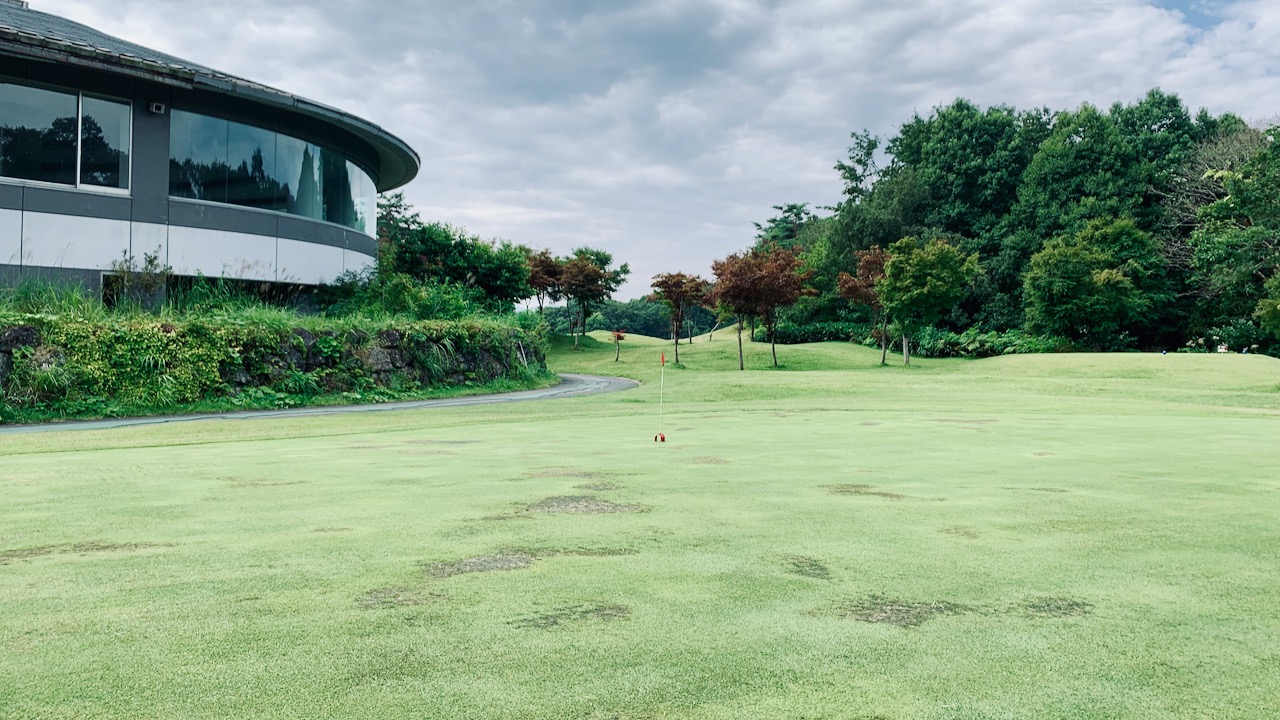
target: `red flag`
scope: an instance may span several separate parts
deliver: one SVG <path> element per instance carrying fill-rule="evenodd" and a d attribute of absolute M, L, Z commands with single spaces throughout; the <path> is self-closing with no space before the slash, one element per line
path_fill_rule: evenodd
<path fill-rule="evenodd" d="M 665 352 L 661 352 L 661 364 L 664 368 L 665 364 Z"/>

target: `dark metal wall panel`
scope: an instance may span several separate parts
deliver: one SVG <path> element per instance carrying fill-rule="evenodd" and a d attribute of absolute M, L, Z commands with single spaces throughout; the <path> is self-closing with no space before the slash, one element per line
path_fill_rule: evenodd
<path fill-rule="evenodd" d="M 360 252 L 372 256 L 377 256 L 378 241 L 361 233 L 350 231 L 346 231 L 348 241 L 347 248 L 353 251 Z"/>
<path fill-rule="evenodd" d="M 281 218 L 270 212 L 248 210 L 229 205 L 222 205 L 171 199 L 169 203 L 169 224 L 175 226 L 243 233 L 273 237 L 277 237 Z"/>
<path fill-rule="evenodd" d="M 24 187 L 19 185 L 10 185 L 0 184 L 0 208 L 15 210 L 21 210 L 23 201 Z"/>
<path fill-rule="evenodd" d="M 100 293 L 102 286 L 102 271 L 33 266 L 23 266 L 20 270 L 19 276 L 23 279 L 37 279 L 70 285 L 80 285 L 93 293 Z"/>
<path fill-rule="evenodd" d="M 84 217 L 90 217 L 129 221 L 132 215 L 132 200 L 128 197 L 89 192 L 85 192 L 30 186 L 25 189 L 23 207 L 25 211 Z"/>
<path fill-rule="evenodd" d="M 330 224 L 296 217 L 281 216 L 279 226 L 279 237 L 289 239 L 342 248 L 347 247 L 347 232 L 345 228 Z"/>
<path fill-rule="evenodd" d="M 131 182 L 131 191 L 134 198 L 133 220 L 137 222 L 167 224 L 169 217 L 170 94 L 168 88 L 139 83 L 133 105 L 133 172 Z M 152 113 L 149 108 L 153 102 L 165 104 L 165 112 L 161 114 Z"/>

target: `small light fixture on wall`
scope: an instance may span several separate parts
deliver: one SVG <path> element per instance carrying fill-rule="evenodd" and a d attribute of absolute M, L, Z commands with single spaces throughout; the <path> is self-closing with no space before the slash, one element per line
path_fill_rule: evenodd
<path fill-rule="evenodd" d="M 166 113 L 167 109 L 166 104 L 159 102 L 151 102 L 149 105 L 149 110 L 152 114 L 163 115 Z"/>

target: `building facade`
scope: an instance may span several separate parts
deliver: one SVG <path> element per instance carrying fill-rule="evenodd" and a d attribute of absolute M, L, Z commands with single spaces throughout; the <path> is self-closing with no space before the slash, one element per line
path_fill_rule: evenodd
<path fill-rule="evenodd" d="M 298 284 L 319 284 L 373 264 L 376 256 L 376 196 L 410 182 L 420 169 L 419 157 L 407 144 L 373 124 L 338 110 L 130 43 L 67 20 L 30 9 L 22 0 L 0 0 L 0 283 L 30 277 L 77 281 L 95 290 L 119 263 L 141 265 L 149 254 L 176 274 Z"/>

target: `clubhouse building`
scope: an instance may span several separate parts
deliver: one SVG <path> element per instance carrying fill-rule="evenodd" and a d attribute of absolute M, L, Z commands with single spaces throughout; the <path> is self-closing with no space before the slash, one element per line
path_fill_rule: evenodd
<path fill-rule="evenodd" d="M 88 288 L 102 288 L 103 276 L 123 260 L 139 263 L 153 253 L 176 274 L 307 285 L 326 283 L 344 271 L 366 268 L 376 262 L 376 193 L 401 187 L 416 176 L 421 161 L 407 144 L 377 126 L 345 112 L 115 38 L 78 23 L 30 9 L 24 0 L 0 0 L 0 284 L 28 276 L 81 282 Z"/>

